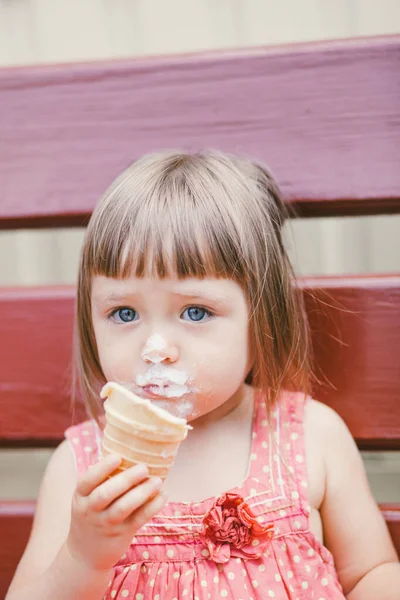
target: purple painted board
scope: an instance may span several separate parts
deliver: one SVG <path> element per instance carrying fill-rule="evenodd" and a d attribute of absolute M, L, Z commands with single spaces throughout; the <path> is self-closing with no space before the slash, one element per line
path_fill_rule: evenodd
<path fill-rule="evenodd" d="M 215 147 L 252 156 L 269 163 L 280 182 L 286 199 L 297 203 L 302 215 L 321 214 L 391 212 L 400 211 L 400 36 L 227 53 L 29 68 L 4 69 L 0 71 L 0 227 L 70 225 L 84 223 L 99 195 L 120 171 L 141 154 L 161 148 L 176 147 L 193 150 L 205 147 Z"/>

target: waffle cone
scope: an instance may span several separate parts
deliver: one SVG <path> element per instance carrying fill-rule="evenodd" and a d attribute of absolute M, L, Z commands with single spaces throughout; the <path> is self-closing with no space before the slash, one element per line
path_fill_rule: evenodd
<path fill-rule="evenodd" d="M 114 382 L 108 382 L 101 391 L 101 397 L 106 399 L 104 403 L 106 422 L 103 440 L 103 455 L 116 454 L 122 458 L 121 464 L 115 473 L 122 471 L 138 463 L 147 464 L 151 476 L 158 476 L 164 479 L 174 462 L 180 443 L 185 439 L 190 428 L 185 419 L 175 417 L 166 411 L 154 405 L 148 400 L 140 398 L 121 385 Z"/>

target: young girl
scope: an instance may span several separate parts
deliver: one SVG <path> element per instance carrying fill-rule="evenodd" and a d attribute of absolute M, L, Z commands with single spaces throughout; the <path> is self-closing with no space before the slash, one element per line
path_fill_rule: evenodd
<path fill-rule="evenodd" d="M 166 152 L 143 157 L 126 170 L 107 191 L 94 212 L 87 230 L 80 265 L 77 306 L 77 371 L 90 419 L 66 431 L 66 439 L 53 454 L 41 487 L 32 534 L 6 600 L 134 599 L 141 600 L 230 598 L 235 599 L 395 600 L 400 594 L 400 568 L 386 526 L 371 495 L 358 451 L 344 423 L 332 410 L 310 398 L 310 355 L 306 319 L 282 240 L 284 210 L 276 184 L 267 170 L 253 162 L 215 152 L 193 154 Z M 186 417 L 193 427 L 179 449 L 176 461 L 164 484 L 141 464 L 109 478 L 121 462 L 117 456 L 102 458 L 101 443 L 104 420 L 99 391 L 106 381 L 124 382 L 144 397 Z M 177 371 L 185 374 L 186 394 L 173 394 Z"/>

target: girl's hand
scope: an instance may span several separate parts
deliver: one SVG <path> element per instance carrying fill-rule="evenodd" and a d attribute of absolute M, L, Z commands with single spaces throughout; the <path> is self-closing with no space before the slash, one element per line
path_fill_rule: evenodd
<path fill-rule="evenodd" d="M 154 477 L 150 478 L 147 466 L 137 465 L 108 479 L 121 462 L 119 457 L 111 455 L 90 468 L 78 481 L 72 501 L 71 523 L 66 546 L 72 557 L 93 570 L 110 570 L 129 546 L 135 533 L 165 505 L 165 497 L 160 491 L 162 484 L 162 479 Z"/>

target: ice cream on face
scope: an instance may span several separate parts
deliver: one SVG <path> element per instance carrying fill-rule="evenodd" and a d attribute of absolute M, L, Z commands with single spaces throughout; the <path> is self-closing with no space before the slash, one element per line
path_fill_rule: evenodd
<path fill-rule="evenodd" d="M 167 354 L 165 352 L 167 345 L 165 340 L 158 334 L 153 334 L 147 341 L 141 356 L 143 360 L 158 364 L 167 358 Z"/>
<path fill-rule="evenodd" d="M 124 470 L 137 463 L 143 463 L 148 466 L 150 475 L 159 476 L 164 479 L 173 463 L 180 444 L 186 437 L 191 427 L 184 418 L 176 417 L 146 399 L 140 398 L 120 384 L 113 382 L 108 382 L 101 391 L 101 397 L 106 399 L 104 403 L 106 422 L 103 440 L 103 454 L 117 454 L 123 459 L 118 471 Z"/>
<path fill-rule="evenodd" d="M 179 398 L 193 391 L 189 386 L 189 375 L 184 371 L 180 370 L 160 364 L 152 364 L 144 375 L 137 375 L 135 383 L 138 387 L 145 388 L 151 385 L 153 393 L 154 393 L 165 398 Z"/>

